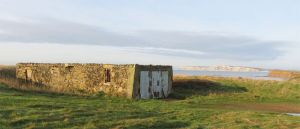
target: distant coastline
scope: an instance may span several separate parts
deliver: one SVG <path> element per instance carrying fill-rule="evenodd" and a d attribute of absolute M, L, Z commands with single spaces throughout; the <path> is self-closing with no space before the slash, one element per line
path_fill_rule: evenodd
<path fill-rule="evenodd" d="M 260 68 L 247 67 L 241 66 L 228 66 L 222 65 L 224 66 L 186 66 L 176 67 L 177 70 L 185 70 L 202 71 L 223 71 L 240 72 L 255 72 L 268 71 L 268 70 Z"/>

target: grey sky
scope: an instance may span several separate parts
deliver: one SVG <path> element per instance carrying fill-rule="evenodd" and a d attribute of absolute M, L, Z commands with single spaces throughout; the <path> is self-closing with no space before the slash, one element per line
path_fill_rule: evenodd
<path fill-rule="evenodd" d="M 191 0 L 185 2 L 181 1 L 154 1 L 150 0 L 140 1 L 90 1 L 76 0 L 72 1 L 68 0 L 61 1 L 55 0 L 30 0 L 26 1 L 8 0 L 0 0 L 0 52 L 8 51 L 16 53 L 15 56 L 2 56 L 0 63 L 11 64 L 21 61 L 41 62 L 58 62 L 62 61 L 69 62 L 79 61 L 83 62 L 132 63 L 153 63 L 183 65 L 243 65 L 261 67 L 292 69 L 300 69 L 300 65 L 293 63 L 300 58 L 294 55 L 299 53 L 296 48 L 300 48 L 298 34 L 300 31 L 300 15 L 299 2 L 295 0 L 281 1 L 271 1 L 267 0 L 263 2 L 257 0 L 240 2 L 236 0 L 231 0 L 224 2 L 220 0 L 212 1 L 202 1 L 202 2 Z M 61 56 L 65 59 L 48 60 L 52 55 L 51 51 L 47 50 L 50 46 L 55 47 L 60 46 Z M 28 46 L 36 46 L 35 49 L 30 49 L 31 53 L 25 50 L 19 50 L 23 47 L 29 50 Z M 42 51 L 50 53 L 44 53 L 44 59 L 35 55 Z M 106 58 L 108 53 L 112 57 L 116 57 L 116 60 L 112 59 Z M 89 59 L 79 60 L 75 57 L 88 57 Z M 131 60 L 119 60 L 117 57 L 127 58 Z M 151 56 L 156 57 L 157 62 L 150 59 Z M 17 56 L 27 55 L 23 59 Z M 105 48 L 106 54 L 102 52 Z M 5 51 L 3 47 L 8 47 Z M 81 48 L 86 48 L 83 52 Z M 101 51 L 91 48 L 97 48 Z M 93 58 L 93 55 L 98 56 Z"/>

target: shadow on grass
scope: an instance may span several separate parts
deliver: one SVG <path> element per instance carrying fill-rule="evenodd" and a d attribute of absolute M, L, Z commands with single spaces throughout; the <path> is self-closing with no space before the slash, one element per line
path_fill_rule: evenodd
<path fill-rule="evenodd" d="M 174 99 L 184 99 L 194 95 L 206 96 L 210 94 L 215 94 L 234 93 L 240 93 L 249 91 L 247 89 L 247 88 L 235 85 L 223 85 L 217 82 L 212 81 L 208 80 L 194 79 L 181 79 L 179 80 L 174 80 L 173 85 L 173 91 L 170 95 L 169 98 Z"/>
<path fill-rule="evenodd" d="M 134 125 L 132 126 L 127 127 L 124 129 L 163 129 L 161 128 L 166 129 L 182 128 L 190 127 L 189 126 L 190 124 L 186 122 L 178 121 L 170 121 L 164 120 L 166 121 L 161 120 L 163 121 L 156 121 L 150 125 L 144 124 L 143 123 Z"/>
<path fill-rule="evenodd" d="M 101 110 L 95 108 L 91 109 L 87 109 L 84 112 L 80 111 L 76 111 L 76 109 L 72 108 L 72 112 L 66 112 L 62 114 L 57 110 L 53 110 L 50 115 L 46 112 L 42 114 L 39 114 L 40 118 L 33 118 L 29 117 L 22 119 L 18 119 L 7 124 L 10 126 L 18 128 L 24 128 L 33 123 L 36 124 L 36 128 L 64 128 L 83 127 L 88 124 L 92 125 L 93 128 L 112 128 L 117 127 L 122 128 L 135 129 L 164 128 L 162 129 L 177 128 L 185 128 L 190 126 L 190 123 L 186 121 L 176 120 L 162 120 L 160 117 L 163 115 L 169 115 L 155 111 L 131 111 L 127 109 L 123 111 L 111 109 Z M 51 123 L 53 124 L 42 125 L 43 122 Z M 124 123 L 124 121 L 128 121 L 129 119 L 130 123 Z M 148 123 L 143 123 L 146 121 L 139 121 L 141 120 L 146 120 Z M 154 117 L 156 120 L 152 120 Z M 28 115 L 33 115 L 32 113 Z"/>

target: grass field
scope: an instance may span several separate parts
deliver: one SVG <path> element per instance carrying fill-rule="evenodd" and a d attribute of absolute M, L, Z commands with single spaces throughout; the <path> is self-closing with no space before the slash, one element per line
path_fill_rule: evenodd
<path fill-rule="evenodd" d="M 68 95 L 18 90 L 13 87 L 1 84 L 0 87 L 0 129 L 35 128 L 76 128 L 80 129 L 85 128 L 130 128 L 134 129 L 147 128 L 160 128 L 164 129 L 169 128 L 228 128 L 232 129 L 239 128 L 278 128 L 283 129 L 296 128 L 300 128 L 300 117 L 285 115 L 289 112 L 300 113 L 300 84 L 293 81 L 284 81 L 280 82 L 276 81 L 264 81 L 244 79 L 228 78 L 202 77 L 174 77 L 173 92 L 169 99 L 147 100 L 132 100 L 101 95 L 88 96 Z"/>

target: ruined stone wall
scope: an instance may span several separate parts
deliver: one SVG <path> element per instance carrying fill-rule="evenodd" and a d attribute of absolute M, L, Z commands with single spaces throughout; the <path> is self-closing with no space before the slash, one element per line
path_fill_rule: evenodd
<path fill-rule="evenodd" d="M 132 97 L 133 83 L 134 81 L 135 65 L 121 65 L 99 64 L 51 64 L 29 63 L 21 63 L 17 65 L 16 72 L 17 78 L 38 83 L 49 86 L 56 87 L 62 87 L 90 92 L 96 93 L 102 91 L 107 94 L 117 96 L 121 96 L 130 98 Z M 109 80 L 105 80 L 107 79 L 107 70 L 109 71 Z"/>

